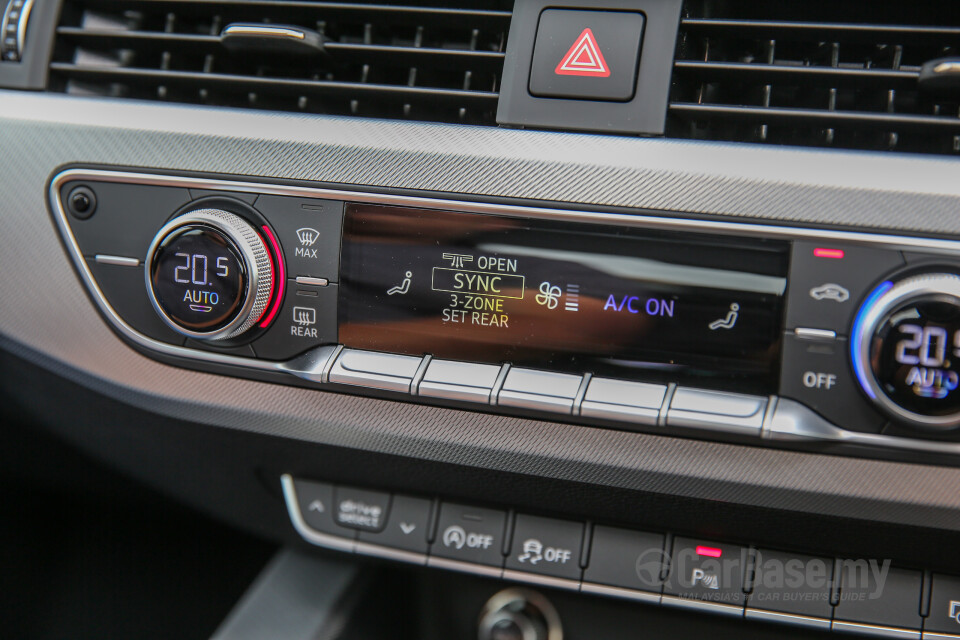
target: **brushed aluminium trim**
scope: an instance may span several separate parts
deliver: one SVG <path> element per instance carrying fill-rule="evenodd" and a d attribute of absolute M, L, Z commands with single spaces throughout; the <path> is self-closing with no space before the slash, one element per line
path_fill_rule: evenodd
<path fill-rule="evenodd" d="M 141 264 L 139 258 L 98 254 L 94 256 L 94 261 L 99 264 L 128 267 L 137 267 Z"/>
<path fill-rule="evenodd" d="M 273 184 L 262 182 L 190 177 L 90 169 L 68 169 L 56 175 L 51 184 L 51 202 L 58 198 L 57 187 L 70 180 L 87 180 L 240 192 L 258 192 L 262 194 L 340 200 L 360 203 L 415 207 L 500 216 L 574 222 L 588 222 L 629 227 L 651 227 L 665 230 L 688 231 L 780 239 L 808 239 L 872 245 L 901 250 L 946 252 L 960 255 L 960 241 L 888 234 L 770 225 L 765 224 L 607 212 L 595 212 L 465 201 L 448 199 L 352 191 L 348 190 Z"/>
<path fill-rule="evenodd" d="M 920 640 L 921 636 L 921 632 L 919 629 L 915 630 L 875 625 L 837 621 L 833 621 L 831 625 L 831 630 L 837 632 L 858 634 L 867 636 L 889 638 L 896 640 Z"/>
<path fill-rule="evenodd" d="M 960 455 L 960 443 L 921 440 L 844 430 L 830 423 L 808 407 L 788 398 L 779 398 L 772 417 L 765 423 L 761 438 L 774 441 L 795 442 L 833 442 L 839 444 L 856 445 L 874 448 L 897 449 L 922 453 L 931 453 Z"/>
<path fill-rule="evenodd" d="M 960 640 L 960 635 L 949 634 L 947 633 L 930 632 L 924 631 L 922 634 L 922 640 Z"/>
<path fill-rule="evenodd" d="M 421 566 L 425 566 L 427 561 L 427 555 L 413 552 L 390 548 L 362 541 L 356 541 L 354 549 L 356 554 L 402 562 Z"/>
<path fill-rule="evenodd" d="M 295 280 L 298 285 L 325 287 L 329 285 L 329 279 L 324 278 L 305 276 L 297 276 Z"/>
<path fill-rule="evenodd" d="M 794 329 L 794 335 L 798 338 L 812 340 L 835 340 L 837 336 L 836 331 L 814 328 L 799 327 Z"/>
<path fill-rule="evenodd" d="M 756 609 L 752 609 L 748 607 L 745 611 L 745 618 L 749 620 L 767 621 L 782 624 L 789 624 L 795 626 L 801 626 L 816 629 L 829 630 L 831 626 L 831 620 L 822 618 Z"/>
<path fill-rule="evenodd" d="M 587 582 L 583 582 L 580 589 L 581 593 L 585 593 L 625 599 L 642 602 L 658 606 L 661 602 L 661 594 L 641 591 Z"/>
<path fill-rule="evenodd" d="M 690 598 L 685 598 L 664 594 L 661 598 L 661 604 L 665 606 L 703 611 L 735 617 L 743 617 L 745 605 L 734 605 Z"/>
<path fill-rule="evenodd" d="M 429 556 L 427 562 L 427 566 L 446 569 L 464 573 L 468 573 L 484 577 L 501 578 L 503 572 L 502 568 L 474 564 L 472 563 L 433 556 Z"/>
<path fill-rule="evenodd" d="M 28 23 L 31 15 L 35 0 L 26 0 L 20 11 L 20 16 L 17 31 L 17 50 L 18 56 L 23 56 L 26 45 L 26 32 L 28 27 Z"/>
<path fill-rule="evenodd" d="M 573 591 L 579 591 L 581 584 L 579 580 L 567 579 L 508 569 L 504 569 L 501 576 L 502 579 L 548 587 Z"/>
<path fill-rule="evenodd" d="M 289 517 L 295 529 L 304 539 L 313 544 L 331 549 L 353 553 L 356 545 L 355 541 L 316 531 L 307 525 L 300 512 L 293 477 L 284 473 L 281 477 L 281 485 Z"/>

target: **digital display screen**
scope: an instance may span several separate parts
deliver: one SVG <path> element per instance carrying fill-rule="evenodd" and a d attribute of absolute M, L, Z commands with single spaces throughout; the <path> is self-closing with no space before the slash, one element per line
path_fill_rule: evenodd
<path fill-rule="evenodd" d="M 879 328 L 874 343 L 874 352 L 871 359 L 877 379 L 886 394 L 898 405 L 908 410 L 922 415 L 937 416 L 953 414 L 960 410 L 960 392 L 956 391 L 960 383 L 960 311 L 954 303 L 930 300 L 912 303 L 892 313 Z"/>
<path fill-rule="evenodd" d="M 340 341 L 348 347 L 476 362 L 497 363 L 642 380 L 676 381 L 753 393 L 773 393 L 777 387 L 788 248 L 785 243 L 661 232 L 352 203 L 347 206 L 341 260 Z"/>
<path fill-rule="evenodd" d="M 180 325 L 194 331 L 211 331 L 226 325 L 243 302 L 246 277 L 238 251 L 224 234 L 213 228 L 200 225 L 189 225 L 170 235 L 157 249 L 151 267 L 151 280 L 154 294 L 159 305 L 169 317 Z"/>

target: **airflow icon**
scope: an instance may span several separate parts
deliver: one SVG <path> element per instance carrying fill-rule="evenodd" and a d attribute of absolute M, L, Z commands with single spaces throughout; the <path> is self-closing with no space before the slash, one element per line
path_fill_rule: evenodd
<path fill-rule="evenodd" d="M 305 247 L 308 247 L 313 245 L 319 237 L 319 233 L 316 229 L 310 228 L 301 228 L 296 231 L 297 237 L 301 245 Z"/>

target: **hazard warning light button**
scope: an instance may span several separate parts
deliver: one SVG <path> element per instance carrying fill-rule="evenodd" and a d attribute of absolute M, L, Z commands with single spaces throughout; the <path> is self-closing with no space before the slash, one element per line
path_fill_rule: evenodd
<path fill-rule="evenodd" d="M 533 55 L 529 86 L 530 93 L 535 96 L 610 101 L 629 101 L 634 97 L 645 20 L 642 13 L 637 12 L 546 9 L 540 15 Z"/>

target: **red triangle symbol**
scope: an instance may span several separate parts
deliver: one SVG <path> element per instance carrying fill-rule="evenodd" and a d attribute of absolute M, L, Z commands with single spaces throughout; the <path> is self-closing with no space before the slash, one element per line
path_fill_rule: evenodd
<path fill-rule="evenodd" d="M 556 75 L 564 75 L 606 77 L 610 77 L 610 71 L 593 33 L 590 28 L 585 28 L 555 70 Z"/>

